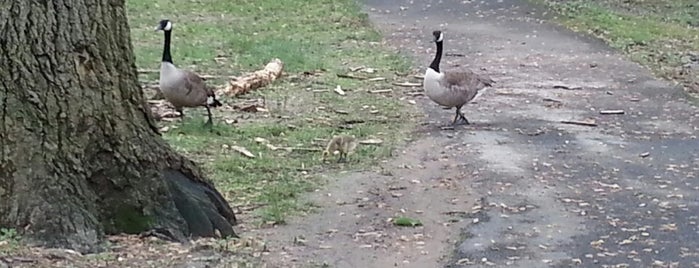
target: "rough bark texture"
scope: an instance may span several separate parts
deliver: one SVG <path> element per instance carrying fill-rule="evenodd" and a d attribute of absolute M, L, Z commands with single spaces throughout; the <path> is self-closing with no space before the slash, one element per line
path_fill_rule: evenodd
<path fill-rule="evenodd" d="M 234 215 L 228 204 L 192 162 L 173 152 L 159 136 L 147 105 L 139 87 L 123 0 L 62 0 L 26 1 L 0 0 L 0 165 L 0 227 L 15 227 L 22 231 L 29 242 L 52 247 L 66 247 L 85 252 L 97 250 L 103 235 L 123 232 L 132 233 L 154 230 L 178 240 L 191 236 L 212 236 L 217 229 L 222 235 L 233 235 Z"/>
<path fill-rule="evenodd" d="M 268 85 L 278 78 L 282 74 L 283 68 L 283 62 L 279 59 L 275 58 L 266 65 L 264 69 L 259 70 L 239 78 L 229 81 L 227 85 L 220 91 L 216 93 L 219 95 L 225 95 L 233 97 L 247 93 L 251 91 Z"/>

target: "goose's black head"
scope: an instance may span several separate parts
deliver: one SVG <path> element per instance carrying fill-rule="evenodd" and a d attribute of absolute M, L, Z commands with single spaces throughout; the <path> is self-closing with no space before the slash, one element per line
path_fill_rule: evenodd
<path fill-rule="evenodd" d="M 162 20 L 161 20 L 155 30 L 158 31 L 160 30 L 165 31 L 171 31 L 172 29 L 172 22 L 166 19 Z"/>
<path fill-rule="evenodd" d="M 435 30 L 434 32 L 433 30 L 434 42 L 438 43 L 443 41 L 443 35 L 442 31 L 438 30 Z"/>

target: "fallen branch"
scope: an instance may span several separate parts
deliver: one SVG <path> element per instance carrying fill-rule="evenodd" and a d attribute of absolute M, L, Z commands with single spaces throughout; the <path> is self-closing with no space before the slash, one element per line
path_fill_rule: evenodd
<path fill-rule="evenodd" d="M 275 58 L 266 65 L 263 69 L 229 81 L 227 85 L 221 91 L 216 93 L 233 97 L 238 95 L 245 94 L 251 91 L 268 85 L 281 76 L 283 69 L 283 64 L 281 60 Z"/>

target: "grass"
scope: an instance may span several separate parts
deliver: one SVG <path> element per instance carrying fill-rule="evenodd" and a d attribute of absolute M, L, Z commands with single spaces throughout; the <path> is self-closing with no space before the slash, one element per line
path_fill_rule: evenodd
<path fill-rule="evenodd" d="M 15 229 L 0 228 L 0 255 L 6 255 L 11 253 L 15 251 L 20 245 L 20 237 L 18 233 L 17 233 Z"/>
<path fill-rule="evenodd" d="M 682 83 L 689 92 L 699 93 L 699 2 L 692 0 L 604 0 L 600 1 L 584 0 L 546 0 L 544 1 L 562 16 L 558 17 L 558 22 L 576 31 L 588 33 L 605 40 L 609 45 L 624 52 L 633 60 L 651 69 L 657 75 L 664 78 Z M 687 68 L 690 64 L 694 66 L 693 72 Z"/>
<path fill-rule="evenodd" d="M 232 105 L 246 101 L 263 101 L 269 112 L 250 113 L 229 109 L 214 109 L 215 122 L 214 132 L 202 129 L 204 109 L 185 109 L 187 116 L 182 122 L 171 123 L 161 122 L 171 128 L 163 136 L 174 148 L 200 163 L 233 206 L 251 212 L 257 223 L 283 223 L 288 216 L 313 208 L 312 204 L 303 203 L 298 197 L 341 170 L 367 168 L 389 156 L 395 146 L 401 142 L 412 125 L 411 114 L 415 110 L 399 99 L 403 96 L 398 88 L 388 95 L 372 94 L 370 90 L 391 88 L 389 81 L 400 78 L 409 71 L 409 61 L 398 54 L 381 46 L 379 33 L 373 29 L 356 2 L 349 0 L 289 0 L 285 1 L 267 0 L 234 1 L 224 0 L 196 1 L 187 0 L 159 1 L 127 0 L 127 6 L 137 64 L 140 69 L 159 69 L 163 34 L 153 31 L 159 20 L 166 18 L 173 21 L 173 58 L 176 65 L 203 74 L 218 76 L 237 75 L 262 68 L 271 58 L 280 58 L 288 75 L 265 88 L 235 99 L 223 98 L 222 102 Z M 319 150 L 332 135 L 341 133 L 354 135 L 361 139 L 374 137 L 385 141 L 381 146 L 359 146 L 349 164 L 321 163 Z M 388 79 L 383 82 L 338 78 L 336 73 L 346 73 L 350 67 L 363 66 L 372 68 L 376 72 L 356 74 L 371 77 L 380 76 Z M 233 150 L 234 146 L 243 147 L 255 154 L 255 158 L 248 158 Z M 140 76 L 144 83 L 157 83 L 157 72 Z M 225 78 L 206 81 L 211 86 L 225 84 Z M 271 150 L 267 144 L 277 147 L 294 147 L 300 150 Z M 348 94 L 341 96 L 331 90 L 339 85 Z M 350 124 L 346 122 L 358 120 L 364 123 Z"/>

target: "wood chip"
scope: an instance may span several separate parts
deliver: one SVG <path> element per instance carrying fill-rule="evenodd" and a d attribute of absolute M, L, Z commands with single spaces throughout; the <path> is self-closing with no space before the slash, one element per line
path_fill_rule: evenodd
<path fill-rule="evenodd" d="M 381 90 L 373 90 L 369 91 L 370 93 L 377 94 L 387 93 L 391 93 L 393 91 L 390 89 L 383 89 Z"/>
<path fill-rule="evenodd" d="M 375 82 L 378 81 L 383 81 L 387 79 L 384 77 L 373 77 L 375 78 L 370 78 L 365 81 Z"/>
<path fill-rule="evenodd" d="M 335 92 L 340 95 L 344 96 L 346 94 L 342 89 L 340 85 L 337 85 L 335 89 L 334 88 L 334 92 Z"/>
<path fill-rule="evenodd" d="M 230 148 L 236 151 L 249 158 L 255 158 L 255 155 L 250 152 L 250 151 L 243 147 L 239 146 L 231 146 Z"/>
<path fill-rule="evenodd" d="M 599 113 L 605 115 L 625 114 L 625 111 L 623 110 L 600 110 Z"/>
<path fill-rule="evenodd" d="M 639 156 L 643 158 L 645 158 L 649 156 L 650 156 L 650 152 L 643 152 L 645 153 L 641 153 Z"/>

